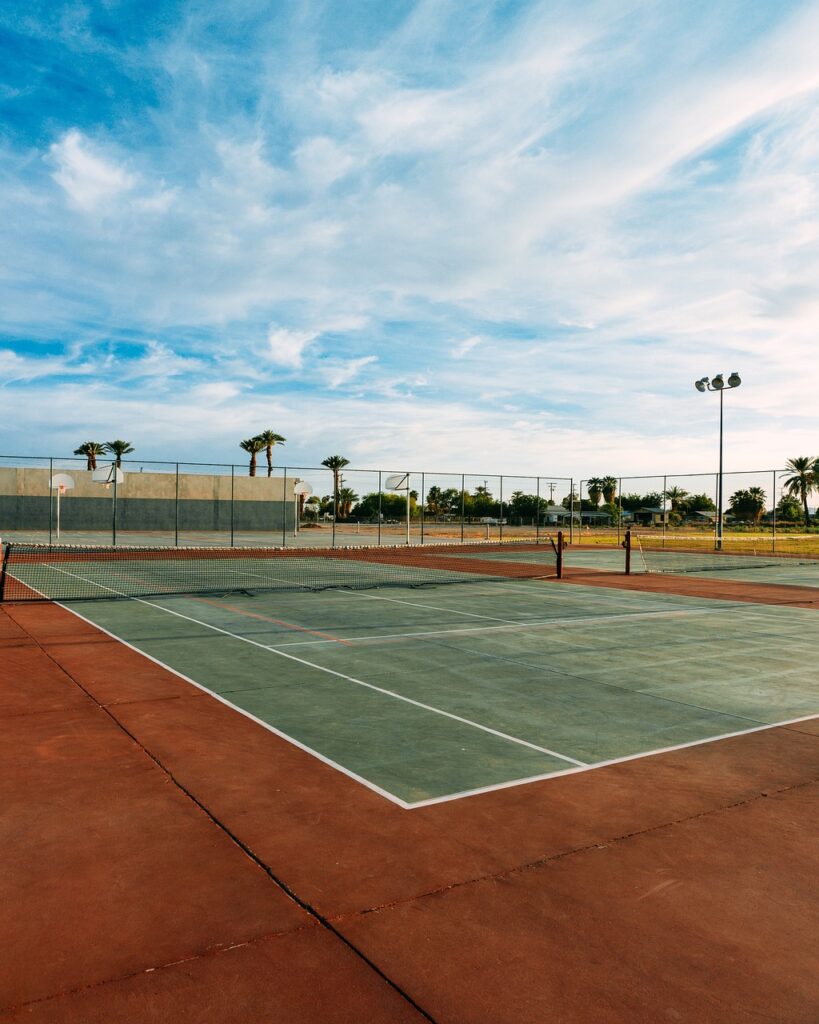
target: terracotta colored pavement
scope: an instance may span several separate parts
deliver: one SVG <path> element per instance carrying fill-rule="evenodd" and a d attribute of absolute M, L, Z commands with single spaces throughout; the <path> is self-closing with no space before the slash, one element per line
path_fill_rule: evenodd
<path fill-rule="evenodd" d="M 815 970 L 817 919 L 815 832 L 819 770 L 819 723 L 815 720 L 408 812 L 400 809 L 56 606 L 19 605 L 0 610 L 0 714 L 8 741 L 0 751 L 0 805 L 7 811 L 2 853 L 12 869 L 0 878 L 3 934 L 15 936 L 0 969 L 0 1021 L 386 1020 L 487 1021 L 802 1021 L 816 1024 L 819 990 Z"/>

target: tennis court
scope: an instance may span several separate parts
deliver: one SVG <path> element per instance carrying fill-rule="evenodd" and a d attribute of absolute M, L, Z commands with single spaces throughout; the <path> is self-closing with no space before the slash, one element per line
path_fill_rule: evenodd
<path fill-rule="evenodd" d="M 739 598 L 725 599 L 724 572 L 624 574 L 623 549 L 567 549 L 562 580 L 552 544 L 303 552 L 48 548 L 6 552 L 0 641 L 6 666 L 13 666 L 0 707 L 10 742 L 0 760 L 0 793 L 15 823 L 7 890 L 0 880 L 0 901 L 18 921 L 11 1008 L 0 1019 L 95 1023 L 120 1018 L 193 1021 L 217 1009 L 217 1019 L 298 1019 L 305 1006 L 320 1020 L 520 1022 L 556 1019 L 744 1021 L 767 1017 L 808 1024 L 817 995 L 810 954 L 813 906 L 811 810 L 817 792 L 819 684 L 815 666 L 819 621 L 808 587 L 771 583 L 768 568 L 746 570 L 768 587 L 732 582 Z"/>

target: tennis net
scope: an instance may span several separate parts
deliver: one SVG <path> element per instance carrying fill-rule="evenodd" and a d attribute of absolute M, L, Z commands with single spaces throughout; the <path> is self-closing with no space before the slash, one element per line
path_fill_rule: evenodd
<path fill-rule="evenodd" d="M 544 537 L 537 541 L 379 548 L 183 548 L 43 545 L 14 543 L 5 546 L 0 573 L 0 601 L 75 600 L 146 597 L 182 594 L 218 594 L 240 591 L 315 591 L 337 588 L 415 587 L 441 584 L 545 577 L 557 575 L 556 552 L 550 538 Z"/>
<path fill-rule="evenodd" d="M 704 537 L 700 535 L 643 536 L 632 533 L 630 539 L 632 551 L 632 571 L 638 572 L 679 574 L 727 571 L 734 572 L 757 569 L 787 570 L 796 567 L 812 567 L 819 572 L 819 557 L 792 551 L 771 551 L 769 544 L 756 538 L 745 539 L 731 538 L 720 551 L 716 549 L 713 537 Z"/>

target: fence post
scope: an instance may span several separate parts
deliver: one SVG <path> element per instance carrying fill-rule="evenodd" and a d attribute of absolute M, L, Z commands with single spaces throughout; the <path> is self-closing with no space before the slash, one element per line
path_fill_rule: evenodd
<path fill-rule="evenodd" d="M 777 472 L 775 469 L 772 474 L 773 480 L 773 509 L 772 532 L 772 552 L 776 552 L 776 539 L 777 519 L 776 480 Z"/>
<path fill-rule="evenodd" d="M 52 546 L 53 520 L 53 501 L 52 496 L 51 481 L 53 478 L 53 458 L 49 458 L 49 477 L 47 483 L 47 487 L 49 514 L 49 546 Z"/>
<path fill-rule="evenodd" d="M 421 475 L 421 485 L 420 498 L 421 502 L 420 521 L 420 542 L 422 546 L 424 543 L 425 509 L 425 474 L 422 470 Z"/>
<path fill-rule="evenodd" d="M 625 533 L 625 538 L 624 542 L 625 550 L 625 575 L 631 575 L 631 531 L 629 528 Z"/>
<path fill-rule="evenodd" d="M 462 473 L 461 502 L 461 542 L 463 545 L 464 539 L 465 509 L 465 475 Z"/>
<path fill-rule="evenodd" d="M 540 479 L 539 475 L 536 479 L 536 495 L 535 518 L 536 528 L 535 535 L 536 544 L 539 543 L 540 510 Z"/>
<path fill-rule="evenodd" d="M 622 515 L 622 478 L 618 478 L 618 512 L 617 535 L 618 546 L 621 542 L 620 537 L 621 537 Z"/>
<path fill-rule="evenodd" d="M 557 535 L 556 562 L 556 578 L 563 579 L 564 550 L 564 535 L 562 530 L 558 530 Z"/>
<path fill-rule="evenodd" d="M 230 503 L 230 547 L 235 547 L 235 510 L 234 506 L 235 502 L 235 493 L 234 489 L 235 485 L 235 466 L 231 463 L 231 480 Z"/>
<path fill-rule="evenodd" d="M 287 513 L 289 505 L 287 489 L 287 469 L 283 466 L 283 485 L 282 508 L 283 515 L 282 530 L 282 546 L 286 548 L 287 540 Z"/>
<path fill-rule="evenodd" d="M 377 546 L 381 546 L 382 513 L 382 471 L 378 470 L 378 512 L 377 535 Z"/>
<path fill-rule="evenodd" d="M 118 467 L 115 460 L 113 468 L 113 486 L 112 509 L 112 543 L 116 547 L 117 539 L 117 525 L 116 521 L 117 515 L 117 485 Z"/>
<path fill-rule="evenodd" d="M 179 543 L 179 463 L 175 463 L 175 470 L 175 546 L 178 547 Z"/>
<path fill-rule="evenodd" d="M 666 508 L 667 476 L 664 475 L 663 480 L 662 516 L 662 545 L 665 549 L 666 541 Z"/>
<path fill-rule="evenodd" d="M 570 478 L 570 513 L 569 536 L 569 543 L 572 544 L 574 539 L 574 499 L 573 478 Z M 582 497 L 581 499 L 581 510 L 582 508 Z"/>

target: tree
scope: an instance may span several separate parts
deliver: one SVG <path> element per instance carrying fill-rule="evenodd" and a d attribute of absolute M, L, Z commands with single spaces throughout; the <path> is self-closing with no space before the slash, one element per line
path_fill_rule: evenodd
<path fill-rule="evenodd" d="M 809 514 L 807 501 L 809 493 L 814 489 L 817 483 L 817 477 L 815 473 L 816 465 L 818 460 L 814 457 L 795 457 L 787 461 L 786 468 L 793 474 L 784 481 L 783 485 L 788 495 L 799 498 L 803 508 L 805 526 L 809 524 Z"/>
<path fill-rule="evenodd" d="M 239 445 L 242 449 L 250 454 L 249 471 L 249 476 L 256 477 L 257 459 L 257 455 L 265 448 L 265 444 L 258 436 L 241 441 Z"/>
<path fill-rule="evenodd" d="M 597 507 L 603 494 L 603 490 L 604 482 L 603 478 L 593 477 L 586 481 L 588 500 L 593 508 Z"/>
<path fill-rule="evenodd" d="M 746 521 L 758 522 L 765 510 L 765 493 L 759 486 L 749 489 L 740 489 L 729 498 L 729 508 L 736 519 Z"/>
<path fill-rule="evenodd" d="M 671 509 L 674 513 L 679 511 L 681 502 L 688 496 L 688 492 L 681 488 L 676 486 L 672 486 L 663 492 L 663 496 L 671 502 Z"/>
<path fill-rule="evenodd" d="M 85 456 L 87 460 L 87 470 L 92 471 L 97 469 L 97 456 L 102 455 L 105 451 L 105 446 L 100 443 L 92 441 L 87 441 L 74 450 L 74 454 Z"/>
<path fill-rule="evenodd" d="M 334 496 L 334 504 L 333 511 L 335 518 L 338 518 L 339 510 L 339 497 L 340 475 L 341 470 L 349 464 L 349 460 L 339 455 L 333 455 L 324 459 L 321 464 L 332 471 L 334 484 L 333 490 Z"/>
<path fill-rule="evenodd" d="M 115 440 L 104 444 L 104 450 L 114 455 L 117 469 L 121 467 L 122 457 L 127 454 L 131 453 L 135 450 L 128 441 L 119 440 Z"/>
<path fill-rule="evenodd" d="M 266 450 L 267 463 L 268 469 L 267 475 L 269 478 L 272 474 L 272 449 L 275 444 L 285 444 L 286 438 L 270 430 L 266 430 L 258 435 L 258 439 L 262 441 Z"/>
<path fill-rule="evenodd" d="M 794 497 L 787 495 L 783 495 L 776 507 L 776 512 L 777 520 L 784 522 L 798 522 L 801 517 L 802 512 L 799 501 Z"/>
<path fill-rule="evenodd" d="M 338 490 L 339 512 L 341 518 L 349 518 L 353 503 L 358 500 L 358 496 L 352 488 L 348 487 L 343 487 Z"/>
<path fill-rule="evenodd" d="M 610 506 L 614 506 L 618 484 L 618 480 L 610 475 L 602 478 L 601 485 L 603 498 L 605 503 Z"/>

